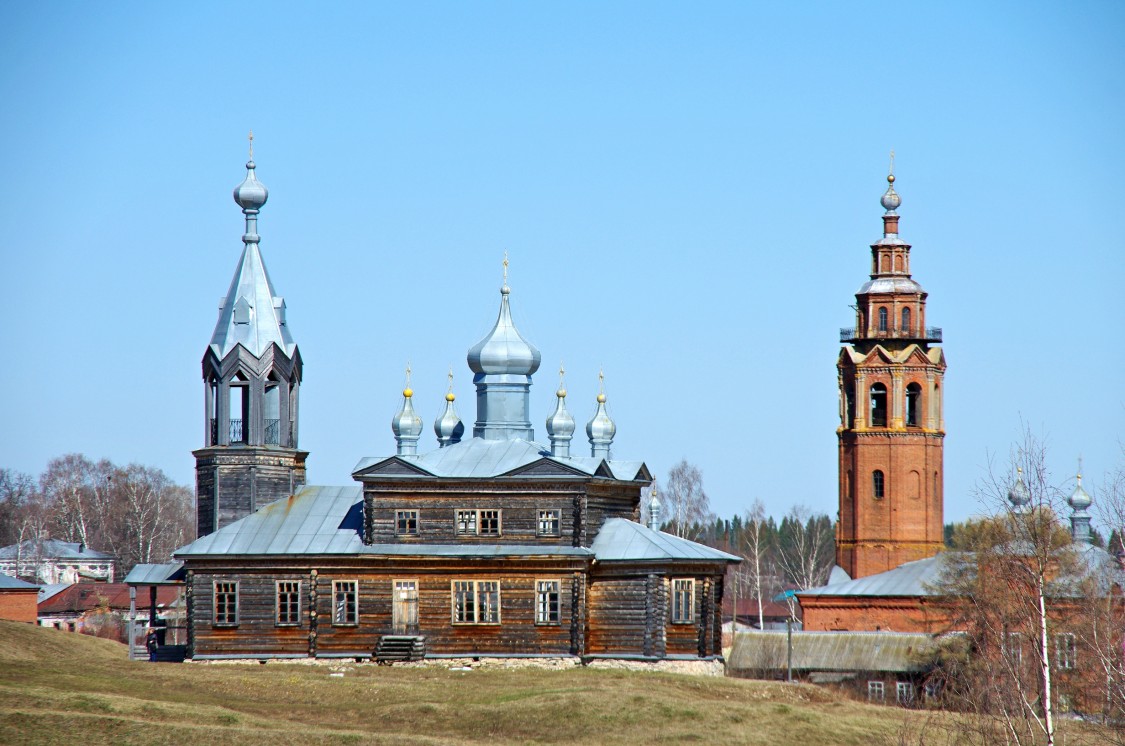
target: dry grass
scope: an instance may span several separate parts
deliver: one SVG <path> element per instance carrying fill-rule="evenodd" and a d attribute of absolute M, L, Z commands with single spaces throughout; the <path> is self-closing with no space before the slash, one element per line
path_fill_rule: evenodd
<path fill-rule="evenodd" d="M 39 744 L 289 744 L 650 744 L 673 743 L 744 744 L 894 744 L 905 731 L 917 737 L 925 715 L 852 702 L 815 687 L 610 670 L 454 670 L 347 664 L 332 667 L 273 663 L 266 665 L 177 665 L 127 661 L 123 646 L 108 641 L 0 621 L 0 744 Z"/>

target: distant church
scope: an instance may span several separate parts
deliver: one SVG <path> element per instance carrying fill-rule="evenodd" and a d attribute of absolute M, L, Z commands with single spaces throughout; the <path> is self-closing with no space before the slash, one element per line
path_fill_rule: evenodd
<path fill-rule="evenodd" d="M 256 221 L 269 193 L 256 178 L 252 152 L 246 178 L 233 194 L 245 217 L 244 248 L 201 365 L 205 388 L 204 447 L 197 451 L 198 539 L 174 553 L 183 564 L 188 604 L 190 657 L 197 660 L 232 658 L 374 657 L 384 661 L 437 657 L 540 657 L 716 660 L 721 654 L 721 608 L 725 570 L 739 558 L 656 530 L 661 506 L 653 497 L 651 528 L 638 522 L 641 493 L 653 478 L 643 462 L 617 459 L 611 451 L 616 429 L 602 392 L 586 429 L 590 455 L 571 454 L 575 425 L 561 380 L 546 428 L 549 445 L 537 443 L 530 417 L 530 388 L 542 356 L 518 331 L 511 316 L 506 272 L 495 326 L 466 356 L 476 390 L 476 419 L 468 438 L 450 386 L 443 415 L 433 423 L 437 448 L 418 453 L 424 424 L 414 411 L 409 381 L 392 424 L 396 454 L 360 460 L 352 475 L 355 486 L 306 486 L 306 453 L 298 445 L 302 359 L 286 319 L 286 303 L 271 284 L 260 252 Z"/>

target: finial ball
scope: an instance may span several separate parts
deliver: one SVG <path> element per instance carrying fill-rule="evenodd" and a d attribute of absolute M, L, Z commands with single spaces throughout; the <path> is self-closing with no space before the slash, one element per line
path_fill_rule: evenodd
<path fill-rule="evenodd" d="M 446 401 L 451 402 L 455 401 L 455 396 L 452 392 L 448 392 L 445 396 Z"/>
<path fill-rule="evenodd" d="M 413 388 L 408 387 L 403 390 L 403 396 L 407 398 L 408 398 L 412 397 L 413 393 L 414 393 L 412 389 Z"/>
<path fill-rule="evenodd" d="M 598 393 L 597 399 L 598 403 L 605 403 L 606 401 L 606 396 L 604 393 L 600 393 L 599 395 Z"/>
<path fill-rule="evenodd" d="M 888 174 L 887 180 L 888 182 L 893 184 L 895 180 L 895 176 L 892 174 Z"/>
<path fill-rule="evenodd" d="M 564 388 L 559 388 L 556 393 L 556 396 L 561 399 L 566 397 L 568 391 Z"/>

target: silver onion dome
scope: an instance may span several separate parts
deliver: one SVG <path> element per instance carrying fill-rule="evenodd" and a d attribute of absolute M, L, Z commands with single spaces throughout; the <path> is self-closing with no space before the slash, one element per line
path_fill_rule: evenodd
<path fill-rule="evenodd" d="M 1068 499 L 1068 503 L 1076 512 L 1081 511 L 1085 511 L 1092 503 L 1092 499 L 1082 486 L 1082 478 L 1080 473 L 1076 477 L 1076 486 L 1073 492 Z"/>
<path fill-rule="evenodd" d="M 249 138 L 250 142 L 250 152 L 249 159 L 246 165 L 247 174 L 243 182 L 234 189 L 233 196 L 236 203 L 245 211 L 258 210 L 268 201 L 268 191 L 264 184 L 258 181 L 256 177 L 252 146 L 253 136 L 251 131 Z"/>
<path fill-rule="evenodd" d="M 888 183 L 888 187 L 886 191 L 879 200 L 881 204 L 887 212 L 894 213 L 901 204 L 901 198 L 894 189 L 894 185 L 895 178 L 893 173 L 888 175 L 887 179 Z"/>
<path fill-rule="evenodd" d="M 460 442 L 462 438 L 465 428 L 454 407 L 455 396 L 452 390 L 452 370 L 449 374 L 449 389 L 445 396 L 446 405 L 443 414 L 434 422 L 434 429 L 440 448 Z"/>
<path fill-rule="evenodd" d="M 391 425 L 398 447 L 397 451 L 398 455 L 412 455 L 417 453 L 417 443 L 423 428 L 422 420 L 414 411 L 412 405 L 413 391 L 407 383 L 407 387 L 403 391 L 403 404 L 401 409 L 392 419 Z"/>
<path fill-rule="evenodd" d="M 560 366 L 560 383 L 556 393 L 557 401 L 556 410 L 546 419 L 546 431 L 550 440 L 552 455 L 558 457 L 569 457 L 569 445 L 576 428 L 575 420 L 565 408 L 565 400 L 567 393 L 563 379 L 564 371 Z"/>
<path fill-rule="evenodd" d="M 586 430 L 591 447 L 591 456 L 596 457 L 609 458 L 611 445 L 616 432 L 616 427 L 606 410 L 607 397 L 603 390 L 598 394 L 597 399 L 598 406 L 594 416 L 586 425 Z M 604 380 L 604 375 L 599 374 L 600 378 Z"/>
<path fill-rule="evenodd" d="M 657 496 L 657 489 L 654 482 L 652 490 L 651 499 L 648 504 L 650 527 L 654 531 L 658 530 L 661 524 L 662 512 L 662 504 Z"/>
<path fill-rule="evenodd" d="M 467 360 L 470 369 L 477 374 L 533 375 L 541 365 L 541 353 L 519 333 L 512 320 L 509 304 L 510 289 L 505 282 L 501 290 L 501 308 L 496 322 L 492 330 L 480 341 L 468 351 Z"/>
<path fill-rule="evenodd" d="M 1008 500 L 1016 510 L 1021 510 L 1027 506 L 1031 500 L 1031 496 L 1022 476 L 1022 468 L 1017 467 L 1017 479 L 1008 492 Z"/>

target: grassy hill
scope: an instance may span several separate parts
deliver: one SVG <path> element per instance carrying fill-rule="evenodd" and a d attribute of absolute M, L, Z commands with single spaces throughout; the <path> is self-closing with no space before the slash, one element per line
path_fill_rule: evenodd
<path fill-rule="evenodd" d="M 370 664 L 308 665 L 272 663 L 268 665 L 153 664 L 127 661 L 124 646 L 100 639 L 0 621 L 0 744 L 301 744 L 651 744 L 670 743 L 745 744 L 877 744 L 918 743 L 927 714 L 851 702 L 817 687 L 609 670 L 493 670 L 455 671 L 439 668 L 381 667 Z"/>

